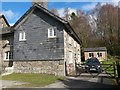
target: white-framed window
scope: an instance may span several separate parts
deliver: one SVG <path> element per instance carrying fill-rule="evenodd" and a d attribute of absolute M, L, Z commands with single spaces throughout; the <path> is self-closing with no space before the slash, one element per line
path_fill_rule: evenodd
<path fill-rule="evenodd" d="M 92 57 L 94 57 L 94 53 L 89 53 L 89 55 L 90 59 Z"/>
<path fill-rule="evenodd" d="M 4 54 L 4 60 L 8 60 L 12 59 L 12 53 L 10 51 L 6 51 Z"/>
<path fill-rule="evenodd" d="M 23 31 L 22 30 L 19 34 L 19 41 L 26 41 L 26 33 Z"/>
<path fill-rule="evenodd" d="M 69 64 L 72 63 L 73 63 L 73 55 L 72 51 L 69 51 L 68 53 L 69 57 L 68 55 Z"/>
<path fill-rule="evenodd" d="M 55 38 L 57 33 L 56 34 L 57 28 L 55 27 L 50 27 L 52 28 L 48 28 L 48 38 Z"/>
<path fill-rule="evenodd" d="M 102 57 L 102 53 L 97 53 L 98 57 Z"/>
<path fill-rule="evenodd" d="M 78 42 L 74 41 L 74 47 L 77 47 L 77 43 Z"/>

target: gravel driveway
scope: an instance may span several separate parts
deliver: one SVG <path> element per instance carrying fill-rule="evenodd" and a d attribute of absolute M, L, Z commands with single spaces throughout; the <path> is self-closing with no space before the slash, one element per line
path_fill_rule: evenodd
<path fill-rule="evenodd" d="M 2 88 L 17 88 L 15 87 L 19 88 L 18 87 L 29 83 L 15 81 L 2 80 L 0 80 L 0 81 Z"/>

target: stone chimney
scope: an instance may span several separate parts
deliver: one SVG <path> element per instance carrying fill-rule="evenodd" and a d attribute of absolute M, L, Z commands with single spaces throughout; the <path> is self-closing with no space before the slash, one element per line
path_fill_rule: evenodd
<path fill-rule="evenodd" d="M 49 3 L 47 1 L 49 0 L 32 0 L 32 5 L 35 3 L 37 3 L 41 5 L 47 9 L 48 8 L 47 4 Z"/>

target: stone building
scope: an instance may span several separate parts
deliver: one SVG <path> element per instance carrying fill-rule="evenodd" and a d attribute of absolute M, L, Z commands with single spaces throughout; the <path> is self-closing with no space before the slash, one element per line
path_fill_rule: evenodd
<path fill-rule="evenodd" d="M 35 3 L 13 26 L 8 30 L 6 31 L 9 31 L 9 35 L 11 36 L 11 41 L 9 39 L 9 42 L 11 42 L 11 49 L 12 53 L 10 54 L 9 54 L 13 62 L 14 72 L 19 73 L 41 73 L 52 74 L 57 75 L 64 76 L 68 74 L 75 74 L 75 70 L 76 63 L 81 63 L 81 52 L 80 45 L 81 41 L 68 22 L 57 16 L 52 13 L 44 7 L 36 3 Z M 14 34 L 14 38 L 13 36 L 12 34 Z M 15 41 L 12 42 L 12 39 L 13 40 Z M 12 65 L 12 61 L 11 64 L 9 65 Z"/>
<path fill-rule="evenodd" d="M 98 47 L 94 48 L 84 48 L 84 54 L 85 60 L 89 59 L 90 58 L 95 57 L 99 59 L 101 61 L 107 60 L 107 51 L 106 47 Z"/>
<path fill-rule="evenodd" d="M 2 29 L 4 27 L 9 27 L 10 26 L 6 19 L 4 15 L 0 14 L 0 29 Z"/>
<path fill-rule="evenodd" d="M 12 31 L 11 32 L 11 28 L 7 21 L 3 15 L 1 15 L 0 18 L 0 74 L 3 73 L 8 69 L 10 69 L 7 67 L 14 68 L 12 67 L 13 65 L 12 56 L 13 46 L 13 42 L 14 38 L 13 40 L 14 35 Z"/>
<path fill-rule="evenodd" d="M 13 44 L 13 39 L 14 35 L 12 31 L 11 32 L 11 28 L 7 21 L 3 15 L 1 15 L 0 18 L 1 23 L 0 26 L 1 24 L 0 37 L 1 35 L 0 42 L 0 60 L 2 64 L 2 66 L 8 67 L 12 67 L 12 63 L 13 64 L 11 60 L 12 60 L 12 56 Z"/>
<path fill-rule="evenodd" d="M 14 29 L 14 44 L 13 55 L 14 67 L 14 71 L 18 73 L 45 73 L 65 76 L 67 71 L 67 74 L 73 74 L 75 71 L 75 60 L 78 64 L 79 63 L 81 62 L 80 55 L 80 40 L 77 35 L 72 28 L 68 22 L 55 15 L 43 7 L 38 4 L 34 4 L 15 24 L 13 27 Z"/>

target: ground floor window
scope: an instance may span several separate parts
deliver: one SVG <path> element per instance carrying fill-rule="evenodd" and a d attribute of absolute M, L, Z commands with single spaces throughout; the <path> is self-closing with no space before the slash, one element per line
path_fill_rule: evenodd
<path fill-rule="evenodd" d="M 68 53 L 68 58 L 69 64 L 74 62 L 72 61 L 74 60 L 73 57 L 73 54 L 70 50 Z"/>
<path fill-rule="evenodd" d="M 97 53 L 98 57 L 102 57 L 102 53 Z"/>
<path fill-rule="evenodd" d="M 89 56 L 90 58 L 95 56 L 94 55 L 93 53 L 89 53 Z"/>
<path fill-rule="evenodd" d="M 8 51 L 6 53 L 5 51 L 4 58 L 6 60 L 8 60 L 13 59 L 13 55 L 12 52 Z"/>

